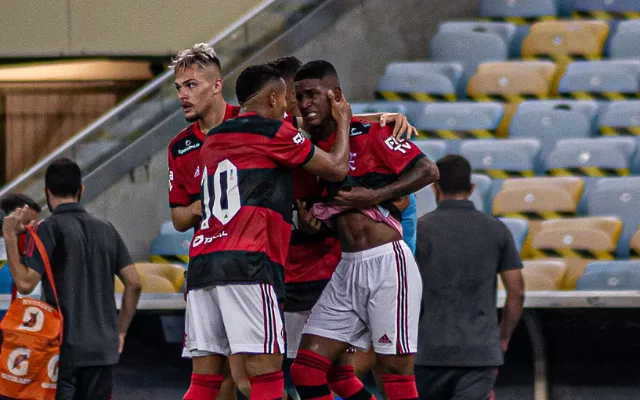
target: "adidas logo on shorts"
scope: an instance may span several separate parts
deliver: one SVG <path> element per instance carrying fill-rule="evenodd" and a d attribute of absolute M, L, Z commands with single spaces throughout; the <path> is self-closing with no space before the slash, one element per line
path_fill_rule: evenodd
<path fill-rule="evenodd" d="M 392 342 L 385 333 L 383 336 L 379 338 L 378 343 L 381 344 L 392 344 Z"/>

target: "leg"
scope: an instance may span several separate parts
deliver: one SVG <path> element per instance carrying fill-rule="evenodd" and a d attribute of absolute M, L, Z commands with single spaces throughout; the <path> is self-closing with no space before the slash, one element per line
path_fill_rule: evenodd
<path fill-rule="evenodd" d="M 73 400 L 75 396 L 77 380 L 76 376 L 75 369 L 70 367 L 59 367 L 58 373 L 58 377 L 56 395 L 56 400 Z"/>
<path fill-rule="evenodd" d="M 419 400 L 450 400 L 453 391 L 451 382 L 455 380 L 457 369 L 437 367 L 415 366 L 415 374 L 419 396 Z"/>
<path fill-rule="evenodd" d="M 419 314 L 422 291 L 421 279 L 417 266 L 409 249 L 404 242 L 394 242 L 390 251 L 368 266 L 372 281 L 378 283 L 377 287 L 371 289 L 372 294 L 367 306 L 374 347 L 386 394 L 390 400 L 418 398 L 413 367 L 417 345 L 417 338 Z"/>
<path fill-rule="evenodd" d="M 345 400 L 374 400 L 372 394 L 366 389 L 361 381 L 368 372 L 371 366 L 371 359 L 375 364 L 375 355 L 371 358 L 368 352 L 358 352 L 349 351 L 340 354 L 337 360 L 329 370 L 327 375 L 330 389 L 335 393 Z M 356 376 L 356 365 L 361 375 Z"/>
<path fill-rule="evenodd" d="M 235 399 L 235 391 L 236 387 L 245 397 L 249 398 L 250 394 L 250 390 L 251 386 L 249 381 L 242 356 L 232 354 L 229 358 L 230 375 L 232 378 L 232 385 L 235 381 L 233 388 L 234 392 L 232 396 L 230 392 L 227 397 L 222 397 L 223 391 L 221 391 L 220 398 L 222 400 L 231 399 Z M 224 383 L 223 385 L 223 389 L 224 391 Z"/>
<path fill-rule="evenodd" d="M 250 399 L 281 399 L 284 388 L 284 380 L 282 372 L 282 352 L 284 348 L 284 329 L 277 302 L 275 293 L 271 285 L 263 284 L 248 284 L 246 285 L 229 285 L 219 287 L 219 297 L 222 316 L 229 341 L 230 349 L 233 354 L 241 356 L 245 371 L 251 386 Z M 233 368 L 238 372 L 241 368 L 237 367 Z"/>
<path fill-rule="evenodd" d="M 491 400 L 492 390 L 496 379 L 495 368 L 470 368 L 464 369 L 455 383 L 454 393 L 450 400 Z"/>
<path fill-rule="evenodd" d="M 187 308 L 185 321 L 186 325 L 185 343 L 183 353 L 183 357 L 192 357 L 193 369 L 190 387 L 182 400 L 208 400 L 217 398 L 222 386 L 224 368 L 226 357 L 229 353 L 229 346 L 224 328 L 219 302 L 218 287 L 211 287 L 203 289 L 192 290 L 187 298 Z"/>
<path fill-rule="evenodd" d="M 97 366 L 95 367 L 85 367 L 77 369 L 78 383 L 76 390 L 75 400 L 110 400 L 112 395 L 113 387 L 114 366 Z"/>
<path fill-rule="evenodd" d="M 290 368 L 297 354 L 302 335 L 302 332 L 311 311 L 300 311 L 298 312 L 284 312 L 284 318 L 286 337 L 286 353 L 287 358 L 284 362 L 283 367 L 283 371 L 285 378 L 285 391 L 295 400 L 300 400 L 291 377 Z"/>

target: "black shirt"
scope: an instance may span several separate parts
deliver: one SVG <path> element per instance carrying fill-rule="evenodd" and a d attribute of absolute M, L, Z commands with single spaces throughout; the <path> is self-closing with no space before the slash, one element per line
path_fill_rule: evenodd
<path fill-rule="evenodd" d="M 118 349 L 119 343 L 116 305 L 114 295 L 114 275 L 123 268 L 132 264 L 128 250 L 115 228 L 111 224 L 102 221 L 88 214 L 82 206 L 76 203 L 70 203 L 57 206 L 52 216 L 38 225 L 37 233 L 43 242 L 49 256 L 64 320 L 63 342 L 61 350 L 60 365 L 75 367 L 115 365 L 118 361 L 119 355 Z M 29 235 L 25 245 L 24 264 L 45 276 L 44 264 Z M 42 281 L 44 298 L 48 303 L 55 305 L 54 296 L 48 281 L 45 277 Z"/>
<path fill-rule="evenodd" d="M 450 367 L 485 367 L 498 366 L 503 363 L 503 356 L 500 348 L 499 325 L 497 314 L 497 273 L 523 267 L 511 233 L 500 220 L 476 210 L 472 202 L 464 200 L 449 200 L 441 202 L 437 209 L 419 219 L 417 225 L 416 259 L 423 279 L 423 293 L 416 365 Z"/>

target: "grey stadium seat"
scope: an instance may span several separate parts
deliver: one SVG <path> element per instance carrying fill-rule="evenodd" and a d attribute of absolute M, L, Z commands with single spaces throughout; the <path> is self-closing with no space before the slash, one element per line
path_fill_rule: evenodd
<path fill-rule="evenodd" d="M 438 32 L 469 33 L 487 32 L 497 34 L 504 40 L 506 44 L 510 44 L 514 37 L 516 29 L 516 25 L 506 22 L 494 22 L 472 21 L 447 21 L 442 23 L 438 27 Z"/>
<path fill-rule="evenodd" d="M 640 91 L 640 61 L 618 61 L 609 60 L 605 61 L 579 61 L 569 64 L 566 71 L 559 84 L 559 94 L 566 95 L 573 92 L 588 92 L 598 99 L 609 100 L 605 92 L 623 93 L 628 96 L 637 96 L 638 91 Z"/>
<path fill-rule="evenodd" d="M 640 261 L 600 261 L 591 263 L 585 268 L 585 273 L 577 280 L 576 290 L 592 290 L 601 291 L 624 290 L 640 290 Z"/>
<path fill-rule="evenodd" d="M 614 13 L 619 13 L 631 11 L 640 12 L 640 3 L 636 0 L 574 0 L 574 5 L 573 7 L 575 11 L 606 11 Z"/>
<path fill-rule="evenodd" d="M 470 199 L 478 210 L 483 212 L 487 212 L 487 204 L 486 200 L 491 186 L 491 179 L 485 175 L 479 174 L 472 174 L 471 180 L 476 186 L 476 188 L 472 194 Z M 437 206 L 435 195 L 431 186 L 431 185 L 415 193 L 417 214 L 418 218 L 425 214 L 434 210 Z"/>
<path fill-rule="evenodd" d="M 527 220 L 516 218 L 499 218 L 507 227 L 510 231 L 514 239 L 517 248 L 519 253 L 521 251 L 529 229 Z"/>
<path fill-rule="evenodd" d="M 619 22 L 617 31 L 611 40 L 610 49 L 611 59 L 640 59 L 640 46 L 637 45 L 640 43 L 640 20 L 628 20 L 630 21 Z"/>
<path fill-rule="evenodd" d="M 366 114 L 373 113 L 386 112 L 401 113 L 407 115 L 408 111 L 407 105 L 402 102 L 395 102 L 378 101 L 374 102 L 370 102 L 352 103 L 351 106 L 353 114 Z"/>
<path fill-rule="evenodd" d="M 481 17 L 518 17 L 527 18 L 547 16 L 556 16 L 557 12 L 557 6 L 554 0 L 519 1 L 508 0 L 480 0 L 479 7 L 479 12 Z"/>
<path fill-rule="evenodd" d="M 533 176 L 534 164 L 539 152 L 540 146 L 540 142 L 535 139 L 508 139 L 506 140 L 467 140 L 462 142 L 460 149 L 463 156 L 468 159 L 472 167 L 476 171 L 484 171 L 486 174 L 495 179 L 504 179 L 513 176 Z"/>
<path fill-rule="evenodd" d="M 631 238 L 638 229 L 640 222 L 640 177 L 622 177 L 618 178 L 604 178 L 597 181 L 588 195 L 588 211 L 589 215 L 600 216 L 617 216 L 623 223 L 623 230 L 619 240 L 617 251 L 618 256 L 624 258 L 629 256 L 629 245 Z"/>
<path fill-rule="evenodd" d="M 447 152 L 447 143 L 442 140 L 413 140 L 413 143 L 431 160 L 435 162 L 439 159 L 443 157 Z"/>
<path fill-rule="evenodd" d="M 601 134 L 606 136 L 619 135 L 640 136 L 640 100 L 628 100 L 608 103 L 601 111 L 599 118 L 599 122 Z"/>
<path fill-rule="evenodd" d="M 376 97 L 384 100 L 399 101 L 403 100 L 434 101 L 446 100 L 451 101 L 455 100 L 458 86 L 463 69 L 461 64 L 457 63 L 429 62 L 400 62 L 388 65 L 384 74 L 378 81 L 376 88 Z"/>
<path fill-rule="evenodd" d="M 594 122 L 598 107 L 596 101 L 526 101 L 519 105 L 516 113 L 510 122 L 509 137 L 514 139 L 525 138 L 537 138 L 541 144 L 540 161 L 536 163 L 536 170 L 542 173 L 543 165 L 542 160 L 544 160 L 554 147 L 557 141 L 564 138 L 588 138 L 593 130 Z"/>

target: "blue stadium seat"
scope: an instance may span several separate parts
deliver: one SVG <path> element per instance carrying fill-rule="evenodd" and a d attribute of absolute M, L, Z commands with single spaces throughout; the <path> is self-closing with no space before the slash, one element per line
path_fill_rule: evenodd
<path fill-rule="evenodd" d="M 404 114 L 412 124 L 415 123 L 416 115 L 416 108 L 420 109 L 420 103 L 414 102 L 396 102 L 376 101 L 374 102 L 355 102 L 351 104 L 352 112 L 354 114 L 367 114 L 383 112 L 398 113 Z"/>
<path fill-rule="evenodd" d="M 510 123 L 510 138 L 514 139 L 527 138 L 537 138 L 541 144 L 540 158 L 536 163 L 537 172 L 543 172 L 543 161 L 554 147 L 557 141 L 564 138 L 586 138 L 591 135 L 598 108 L 596 101 L 528 101 L 520 104 Z"/>
<path fill-rule="evenodd" d="M 424 106 L 416 121 L 415 127 L 420 130 L 423 138 L 430 138 L 447 139 L 453 141 L 449 145 L 449 152 L 457 152 L 457 144 L 456 140 L 464 138 L 493 138 L 504 113 L 504 106 L 499 103 L 483 103 L 461 102 L 459 103 L 432 103 Z"/>
<path fill-rule="evenodd" d="M 384 74 L 378 81 L 376 88 L 376 97 L 381 100 L 396 101 L 455 101 L 458 87 L 463 68 L 459 63 L 427 62 L 399 62 L 388 65 Z"/>
<path fill-rule="evenodd" d="M 558 7 L 558 16 L 561 17 L 571 17 L 573 12 L 574 0 L 556 0 Z"/>
<path fill-rule="evenodd" d="M 514 239 L 514 240 L 519 253 L 522 249 L 523 245 L 528 233 L 528 223 L 525 219 L 511 218 L 499 218 L 507 227 L 510 231 Z"/>
<path fill-rule="evenodd" d="M 479 33 L 491 33 L 499 35 L 507 45 L 513 40 L 516 29 L 515 25 L 507 22 L 494 22 L 472 21 L 448 21 L 441 23 L 438 27 L 438 32 L 449 33 L 468 33 L 472 34 Z"/>
<path fill-rule="evenodd" d="M 476 187 L 470 198 L 470 199 L 478 210 L 483 212 L 487 212 L 487 199 L 491 185 L 491 179 L 485 175 L 479 174 L 472 174 L 471 180 L 476 186 Z M 418 219 L 425 214 L 434 210 L 437 206 L 435 195 L 431 186 L 431 185 L 422 189 L 415 194 L 416 198 L 416 207 Z"/>
<path fill-rule="evenodd" d="M 631 18 L 640 18 L 640 15 L 630 15 L 633 13 L 640 13 L 640 3 L 636 0 L 574 0 L 574 11 L 580 14 L 584 13 L 584 16 L 598 17 L 599 16 L 593 12 L 604 11 L 611 14 L 610 17 Z"/>
<path fill-rule="evenodd" d="M 413 143 L 431 160 L 435 162 L 439 159 L 443 157 L 447 152 L 447 145 L 445 141 L 441 140 L 414 140 Z"/>
<path fill-rule="evenodd" d="M 170 220 L 161 224 L 159 235 L 155 237 L 151 243 L 149 252 L 150 256 L 150 261 L 155 262 L 163 262 L 183 264 L 188 264 L 188 255 L 190 243 L 193 236 L 193 229 L 186 232 L 176 232 Z"/>
<path fill-rule="evenodd" d="M 640 20 L 630 20 L 621 22 L 617 26 L 616 33 L 612 36 L 609 51 L 612 59 L 640 59 L 640 46 L 636 45 L 640 42 Z"/>
<path fill-rule="evenodd" d="M 624 177 L 622 178 L 604 178 L 597 181 L 588 195 L 588 211 L 589 215 L 612 216 L 618 217 L 623 223 L 623 229 L 618 243 L 617 252 L 618 257 L 625 258 L 629 256 L 629 246 L 631 238 L 637 230 L 637 228 L 640 223 L 640 177 Z"/>
<path fill-rule="evenodd" d="M 535 160 L 538 155 L 540 147 L 540 142 L 535 139 L 509 139 L 507 140 L 467 140 L 462 142 L 460 149 L 463 156 L 469 160 L 474 171 L 485 173 L 495 179 L 506 179 L 510 177 L 520 177 L 533 176 L 534 164 Z"/>
<path fill-rule="evenodd" d="M 628 97 L 637 97 L 640 87 L 640 61 L 620 61 L 609 60 L 605 61 L 578 61 L 569 64 L 566 71 L 559 84 L 559 92 L 561 96 L 584 99 L 588 98 L 602 100 L 621 100 Z"/>
<path fill-rule="evenodd" d="M 602 135 L 609 136 L 615 136 L 619 135 L 636 137 L 640 136 L 640 100 L 629 100 L 625 101 L 609 102 L 603 107 L 600 113 L 599 118 L 600 131 Z"/>
<path fill-rule="evenodd" d="M 576 290 L 602 290 L 606 291 L 619 290 L 640 290 L 640 261 L 597 261 L 587 265 L 584 272 L 577 282 L 576 286 Z"/>
<path fill-rule="evenodd" d="M 434 61 L 449 62 L 457 62 L 462 64 L 464 71 L 458 94 L 463 98 L 466 92 L 466 83 L 474 73 L 479 64 L 488 61 L 503 61 L 507 59 L 509 46 L 506 36 L 487 29 L 488 24 L 502 24 L 500 23 L 475 23 L 476 27 L 461 31 L 454 30 L 445 24 L 441 25 L 439 30 L 430 42 L 428 50 L 428 58 Z M 511 25 L 511 29 L 515 30 L 515 26 Z"/>

